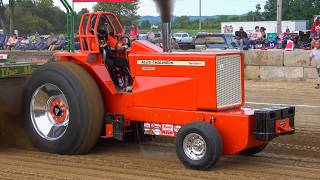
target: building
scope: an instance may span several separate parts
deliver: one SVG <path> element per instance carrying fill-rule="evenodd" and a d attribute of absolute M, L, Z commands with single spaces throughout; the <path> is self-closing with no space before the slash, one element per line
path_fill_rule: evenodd
<path fill-rule="evenodd" d="M 277 22 L 275 21 L 248 21 L 246 22 L 222 22 L 221 25 L 221 33 L 234 33 L 239 30 L 240 27 L 243 27 L 246 32 L 250 32 L 249 33 L 254 31 L 255 26 L 264 27 L 268 30 L 265 31 L 268 33 L 275 33 L 277 30 Z M 288 27 L 291 32 L 303 30 L 306 30 L 307 28 L 308 21 L 306 20 L 296 20 L 294 21 L 282 21 L 282 31 L 284 32 Z"/>

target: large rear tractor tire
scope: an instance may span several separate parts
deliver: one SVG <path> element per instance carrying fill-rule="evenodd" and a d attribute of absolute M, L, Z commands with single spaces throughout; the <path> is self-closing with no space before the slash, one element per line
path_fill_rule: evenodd
<path fill-rule="evenodd" d="M 222 155 L 223 146 L 221 138 L 217 130 L 209 124 L 205 122 L 199 122 L 195 122 L 184 126 L 180 129 L 177 135 L 176 142 L 176 151 L 177 155 L 180 160 L 185 166 L 193 169 L 202 170 L 206 170 L 215 165 Z"/>
<path fill-rule="evenodd" d="M 87 71 L 80 66 L 69 62 L 60 62 L 56 63 L 49 63 L 37 69 L 30 78 L 24 93 L 24 109 L 25 119 L 31 141 L 38 148 L 42 151 L 67 155 L 79 154 L 83 154 L 87 153 L 91 150 L 98 140 L 103 126 L 104 108 L 103 99 L 98 86 L 95 81 Z"/>

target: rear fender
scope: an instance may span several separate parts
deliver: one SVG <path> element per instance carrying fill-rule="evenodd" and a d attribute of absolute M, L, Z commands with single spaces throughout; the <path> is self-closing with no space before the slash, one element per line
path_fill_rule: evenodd
<path fill-rule="evenodd" d="M 108 92 L 112 94 L 118 94 L 118 93 L 113 82 L 105 65 L 103 64 L 102 59 L 102 55 L 100 54 L 96 54 L 76 53 L 57 53 L 53 55 L 59 57 L 61 61 L 66 61 L 78 64 L 87 70 L 97 82 L 103 92 Z"/>

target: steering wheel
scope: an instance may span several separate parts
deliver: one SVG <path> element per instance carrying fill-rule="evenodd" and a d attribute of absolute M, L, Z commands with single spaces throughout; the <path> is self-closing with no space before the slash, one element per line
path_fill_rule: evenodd
<path fill-rule="evenodd" d="M 131 43 L 132 43 L 129 37 L 127 36 L 123 36 L 121 37 L 120 37 L 116 44 L 115 50 L 118 51 L 118 46 L 121 41 L 123 41 L 123 39 L 127 39 L 127 43 L 122 45 L 128 45 L 126 46 L 131 47 Z"/>

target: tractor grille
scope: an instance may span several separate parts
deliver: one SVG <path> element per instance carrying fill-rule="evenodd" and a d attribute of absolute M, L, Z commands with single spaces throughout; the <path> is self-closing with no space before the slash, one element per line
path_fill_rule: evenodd
<path fill-rule="evenodd" d="M 242 94 L 241 71 L 241 59 L 240 55 L 232 55 L 228 56 L 217 56 L 216 61 L 216 75 L 217 107 L 221 108 L 229 106 L 238 105 L 242 103 Z"/>

